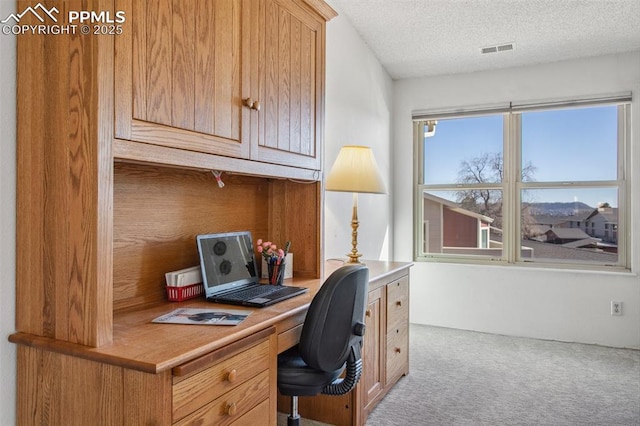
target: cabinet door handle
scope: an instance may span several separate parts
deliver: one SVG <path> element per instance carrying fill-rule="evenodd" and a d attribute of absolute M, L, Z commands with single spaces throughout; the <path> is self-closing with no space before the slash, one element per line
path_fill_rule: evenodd
<path fill-rule="evenodd" d="M 367 309 L 365 313 L 365 314 L 367 317 L 371 317 L 371 310 L 369 309 Z"/>
<path fill-rule="evenodd" d="M 400 347 L 396 347 L 395 350 L 396 353 L 401 353 L 401 349 Z"/>
<path fill-rule="evenodd" d="M 399 300 L 397 302 L 396 300 L 396 305 L 398 306 L 402 306 L 402 302 L 403 301 Z"/>
<path fill-rule="evenodd" d="M 226 376 L 226 380 L 231 383 L 232 383 L 236 380 L 237 376 L 237 372 L 236 369 L 234 369 L 229 372 L 228 372 Z"/>
<path fill-rule="evenodd" d="M 234 416 L 237 412 L 237 408 L 236 403 L 229 403 L 231 404 L 227 404 L 226 413 L 230 416 Z"/>
<path fill-rule="evenodd" d="M 253 110 L 260 111 L 261 105 L 259 101 L 258 100 L 254 101 L 254 100 L 250 98 L 245 98 L 247 99 L 243 99 L 243 105 Z"/>

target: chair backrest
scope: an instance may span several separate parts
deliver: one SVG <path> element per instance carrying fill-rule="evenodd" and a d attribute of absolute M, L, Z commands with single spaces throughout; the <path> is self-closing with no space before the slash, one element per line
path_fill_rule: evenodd
<path fill-rule="evenodd" d="M 349 355 L 352 346 L 362 344 L 362 339 L 369 271 L 364 265 L 357 264 L 343 266 L 331 274 L 326 280 L 310 304 L 302 330 L 299 346 L 300 355 L 307 365 L 315 369 L 326 371 L 335 371 L 344 365 Z"/>

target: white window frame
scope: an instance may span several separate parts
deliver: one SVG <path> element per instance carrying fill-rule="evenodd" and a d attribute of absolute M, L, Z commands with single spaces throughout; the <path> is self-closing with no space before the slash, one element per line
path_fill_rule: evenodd
<path fill-rule="evenodd" d="M 612 270 L 630 271 L 630 244 L 632 232 L 629 210 L 631 188 L 627 173 L 630 168 L 631 93 L 622 93 L 597 97 L 502 105 L 458 109 L 454 111 L 417 111 L 413 113 L 414 127 L 414 150 L 416 154 L 414 164 L 414 260 L 419 261 L 496 264 L 575 269 Z M 618 261 L 614 264 L 600 264 L 580 263 L 568 260 L 530 259 L 521 257 L 521 194 L 524 189 L 559 189 L 568 187 L 577 188 L 618 188 L 618 223 L 625 228 L 625 233 L 618 233 Z M 601 106 L 618 105 L 618 161 L 617 179 L 609 181 L 521 182 L 521 113 L 549 109 L 577 108 L 583 106 Z M 503 146 L 504 174 L 502 182 L 476 185 L 440 184 L 424 184 L 424 125 L 426 121 L 448 118 L 460 118 L 499 114 L 503 115 Z M 502 191 L 503 211 L 503 246 L 502 257 L 432 253 L 425 252 L 422 238 L 424 227 L 423 195 L 425 191 L 451 191 L 474 187 Z"/>

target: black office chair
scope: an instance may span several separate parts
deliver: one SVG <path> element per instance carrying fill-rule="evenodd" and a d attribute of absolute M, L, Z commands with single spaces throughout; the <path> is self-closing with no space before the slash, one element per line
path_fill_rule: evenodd
<path fill-rule="evenodd" d="M 361 347 L 365 329 L 364 320 L 369 271 L 365 266 L 357 264 L 343 266 L 328 277 L 310 304 L 303 327 L 299 344 L 278 356 L 278 387 L 281 394 L 291 397 L 291 412 L 288 417 L 288 426 L 298 426 L 300 421 L 297 397 L 321 394 L 342 395 L 352 390 L 359 380 L 362 370 Z M 340 376 L 346 368 L 344 378 Z"/>

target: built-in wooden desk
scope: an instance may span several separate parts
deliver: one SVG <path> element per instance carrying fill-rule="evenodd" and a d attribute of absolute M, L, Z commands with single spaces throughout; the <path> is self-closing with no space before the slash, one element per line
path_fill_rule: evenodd
<path fill-rule="evenodd" d="M 187 424 L 198 420 L 208 424 L 275 424 L 277 404 L 277 354 L 297 343 L 308 305 L 321 285 L 321 279 L 292 279 L 289 284 L 309 287 L 310 292 L 266 308 L 248 308 L 252 314 L 238 326 L 202 326 L 150 323 L 152 319 L 179 307 L 216 307 L 202 299 L 166 304 L 143 310 L 117 313 L 114 317 L 113 343 L 93 348 L 22 333 L 11 335 L 9 340 L 19 345 L 18 381 L 18 418 L 20 424 L 40 423 L 45 416 L 51 424 L 89 424 L 104 418 L 103 424 L 135 424 Z M 368 411 L 400 376 L 408 372 L 408 263 L 368 261 L 371 282 L 364 351 L 365 363 L 363 380 L 351 397 L 356 401 L 345 414 L 341 408 L 332 409 L 339 418 L 329 419 L 303 400 L 300 411 L 308 416 L 338 424 L 363 424 Z M 341 265 L 341 261 L 327 261 L 325 277 Z M 342 404 L 322 397 L 323 411 L 327 405 Z"/>

